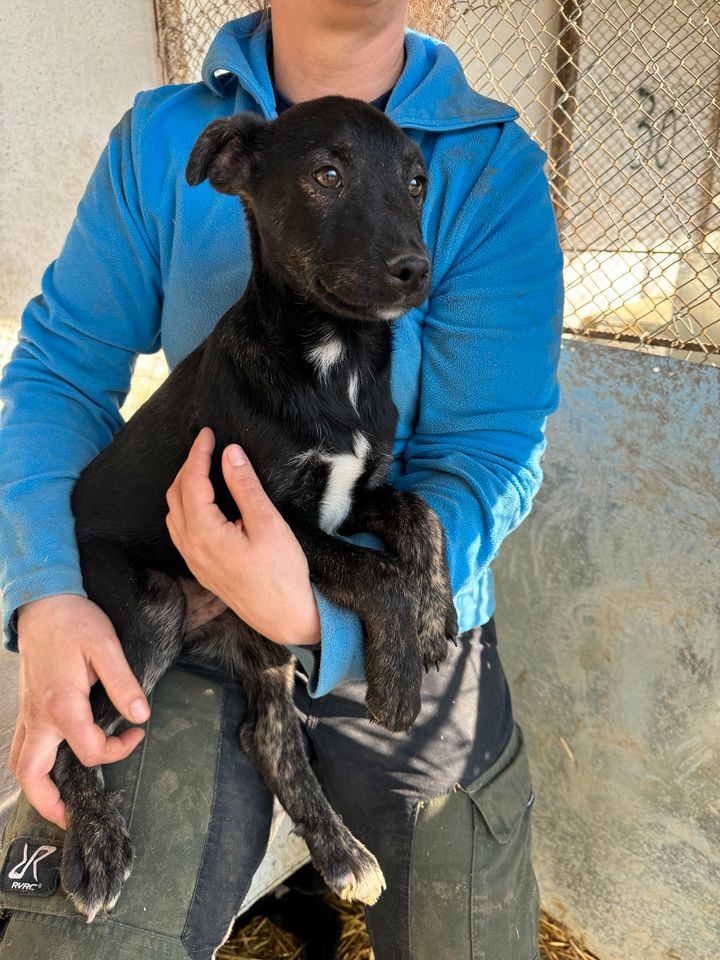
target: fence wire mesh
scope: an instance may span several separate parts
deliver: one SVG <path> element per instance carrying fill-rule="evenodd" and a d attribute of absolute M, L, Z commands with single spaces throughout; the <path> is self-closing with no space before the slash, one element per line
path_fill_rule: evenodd
<path fill-rule="evenodd" d="M 481 92 L 517 106 L 524 126 L 546 148 L 551 189 L 566 260 L 566 333 L 662 353 L 680 351 L 686 358 L 720 364 L 720 4 L 715 0 L 444 0 L 414 4 L 422 28 L 433 24 L 455 50 L 470 81 Z M 156 0 L 159 39 L 167 81 L 197 80 L 206 48 L 221 24 L 256 8 L 258 4 L 219 0 Z"/>

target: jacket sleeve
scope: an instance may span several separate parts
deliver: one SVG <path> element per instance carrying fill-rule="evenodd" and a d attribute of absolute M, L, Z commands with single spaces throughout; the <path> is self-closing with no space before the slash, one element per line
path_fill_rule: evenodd
<path fill-rule="evenodd" d="M 562 256 L 544 168 L 545 154 L 513 123 L 502 136 L 496 153 L 506 151 L 502 159 L 492 156 L 475 186 L 465 210 L 451 230 L 457 254 L 434 289 L 423 331 L 419 417 L 393 482 L 399 489 L 417 491 L 436 511 L 445 527 L 452 584 L 455 598 L 475 591 L 483 571 L 497 554 L 502 541 L 528 513 L 542 479 L 540 461 L 544 446 L 544 424 L 558 404 L 557 368 L 562 324 Z"/>
<path fill-rule="evenodd" d="M 562 323 L 562 260 L 541 150 L 513 124 L 498 146 L 505 156 L 492 156 L 457 219 L 446 227 L 457 253 L 435 287 L 429 303 L 422 336 L 420 399 L 417 423 L 401 457 L 394 462 L 390 480 L 398 489 L 418 492 L 438 514 L 446 531 L 450 572 L 455 600 L 476 592 L 483 572 L 497 553 L 503 538 L 525 518 L 542 480 L 541 462 L 546 419 L 559 403 L 556 375 Z M 307 649 L 296 651 L 310 672 L 310 691 L 318 697 L 332 689 L 345 676 L 362 677 L 362 630 L 356 617 L 318 598 L 322 624 L 322 654 L 313 662 Z M 378 540 L 365 535 L 352 541 L 378 547 Z"/>
<path fill-rule="evenodd" d="M 59 593 L 84 594 L 69 499 L 72 486 L 85 464 L 108 443 L 122 423 L 119 409 L 126 395 L 137 353 L 155 351 L 159 346 L 160 314 L 160 274 L 154 245 L 142 218 L 132 132 L 132 112 L 128 112 L 112 133 L 89 184 L 60 255 L 44 274 L 41 294 L 30 302 L 22 317 L 19 340 L 0 381 L 0 587 L 2 591 L 4 642 L 13 650 L 17 644 L 13 613 L 24 602 Z"/>

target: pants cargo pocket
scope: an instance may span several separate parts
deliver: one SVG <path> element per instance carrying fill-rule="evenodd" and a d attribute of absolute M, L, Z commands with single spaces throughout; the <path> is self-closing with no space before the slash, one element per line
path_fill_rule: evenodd
<path fill-rule="evenodd" d="M 412 960 L 536 960 L 538 949 L 539 896 L 531 861 L 531 811 L 534 800 L 527 757 L 520 729 L 516 726 L 509 742 L 495 764 L 473 783 L 420 805 L 414 834 L 410 889 L 410 927 Z"/>

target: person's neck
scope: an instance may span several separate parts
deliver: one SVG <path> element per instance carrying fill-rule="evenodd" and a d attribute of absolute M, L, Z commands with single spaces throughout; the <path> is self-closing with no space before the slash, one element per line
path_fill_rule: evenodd
<path fill-rule="evenodd" d="M 404 42 L 405 4 L 390 5 L 381 0 L 374 4 L 337 10 L 337 4 L 326 3 L 321 0 L 275 0 L 272 6 L 273 70 L 275 87 L 292 103 L 332 94 L 338 94 L 371 102 L 393 87 L 404 67 Z"/>

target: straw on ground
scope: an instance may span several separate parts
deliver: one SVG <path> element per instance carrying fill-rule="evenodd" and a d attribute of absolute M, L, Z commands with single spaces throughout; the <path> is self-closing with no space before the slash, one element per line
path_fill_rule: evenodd
<path fill-rule="evenodd" d="M 311 960 L 301 942 L 263 917 L 257 917 L 236 931 L 231 940 L 217 953 L 217 960 Z M 342 901 L 332 895 L 325 899 L 339 915 L 341 923 L 340 942 L 334 960 L 373 960 L 362 907 Z M 540 926 L 540 960 L 599 960 L 559 923 L 543 913 Z"/>

